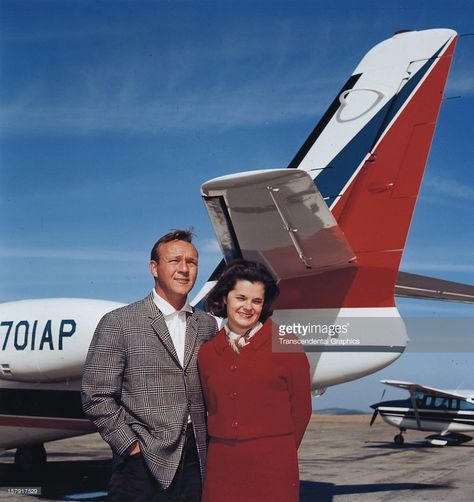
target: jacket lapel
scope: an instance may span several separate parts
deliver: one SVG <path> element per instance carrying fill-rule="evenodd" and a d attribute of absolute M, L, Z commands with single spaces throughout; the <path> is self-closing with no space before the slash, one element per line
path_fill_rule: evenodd
<path fill-rule="evenodd" d="M 151 322 L 151 326 L 154 331 L 170 355 L 174 360 L 178 366 L 181 366 L 174 345 L 167 327 L 162 313 L 155 304 L 153 300 L 153 295 L 151 294 L 147 297 L 149 313 L 149 317 Z"/>
<path fill-rule="evenodd" d="M 194 351 L 197 340 L 198 330 L 198 318 L 195 309 L 193 309 L 193 312 L 187 315 L 186 326 L 185 345 L 184 360 L 183 369 L 186 369 L 190 361 Z"/>

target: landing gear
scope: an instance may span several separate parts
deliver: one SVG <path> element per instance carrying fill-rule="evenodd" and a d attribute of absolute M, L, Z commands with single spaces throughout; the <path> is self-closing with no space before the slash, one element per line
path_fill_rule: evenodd
<path fill-rule="evenodd" d="M 397 446 L 401 446 L 405 443 L 404 442 L 403 432 L 407 431 L 404 429 L 400 429 L 400 433 L 394 436 L 393 440 L 394 442 Z"/>
<path fill-rule="evenodd" d="M 25 473 L 31 473 L 40 471 L 46 466 L 47 454 L 43 444 L 38 444 L 23 446 L 17 448 L 15 455 L 15 464 L 19 470 Z"/>
<path fill-rule="evenodd" d="M 402 434 L 396 434 L 398 435 L 394 436 L 394 443 L 399 446 L 402 446 L 404 443 L 404 438 Z"/>

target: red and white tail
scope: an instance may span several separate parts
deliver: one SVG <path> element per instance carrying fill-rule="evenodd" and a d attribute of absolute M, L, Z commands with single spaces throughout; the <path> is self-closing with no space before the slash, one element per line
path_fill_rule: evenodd
<path fill-rule="evenodd" d="M 264 262 L 279 280 L 280 296 L 276 304 L 273 319 L 281 330 L 290 329 L 303 342 L 311 365 L 313 388 L 320 391 L 328 386 L 359 378 L 385 367 L 399 357 L 406 347 L 407 334 L 394 300 L 399 267 L 430 147 L 457 37 L 453 30 L 437 29 L 417 32 L 403 32 L 377 45 L 363 59 L 290 164 L 288 168 L 240 173 L 211 180 L 202 185 L 202 194 L 226 262 L 238 257 Z M 328 329 L 349 327 L 351 331 L 347 337 L 336 336 Z M 309 339 L 306 333 L 326 333 L 323 337 Z M 412 274 L 405 282 L 418 282 Z M 460 296 L 458 291 L 450 295 L 452 299 Z M 219 274 L 219 266 L 210 282 Z"/>
<path fill-rule="evenodd" d="M 242 173 L 213 180 L 203 185 L 202 192 L 225 257 L 241 256 L 264 261 L 280 280 L 281 293 L 277 308 L 394 307 L 394 293 L 399 265 L 428 155 L 457 37 L 455 31 L 444 29 L 400 33 L 376 46 L 364 57 L 314 130 L 290 164 L 288 169 Z"/>
<path fill-rule="evenodd" d="M 403 32 L 374 47 L 359 64 L 338 98 L 339 105 L 319 136 L 315 132 L 290 165 L 309 171 L 320 166 L 325 168 L 316 171 L 315 182 L 330 206 L 333 214 L 357 258 L 357 265 L 343 301 L 344 306 L 388 306 L 394 304 L 394 289 L 401 259 L 427 159 L 457 38 L 453 30 L 437 29 L 418 32 Z M 338 272 L 336 282 L 347 273 Z"/>

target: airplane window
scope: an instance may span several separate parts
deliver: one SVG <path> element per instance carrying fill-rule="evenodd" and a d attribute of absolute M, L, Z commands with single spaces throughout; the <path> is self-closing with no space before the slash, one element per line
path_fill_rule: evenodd
<path fill-rule="evenodd" d="M 418 391 L 416 392 L 415 393 L 415 397 L 416 405 L 419 407 L 424 407 L 424 397 L 425 397 L 422 392 Z"/>
<path fill-rule="evenodd" d="M 474 403 L 472 403 L 465 401 L 460 401 L 460 409 L 462 410 L 466 410 L 470 411 L 474 410 Z"/>
<path fill-rule="evenodd" d="M 448 399 L 443 397 L 436 397 L 434 401 L 434 406 L 439 409 L 448 409 Z"/>
<path fill-rule="evenodd" d="M 459 400 L 454 398 L 449 400 L 450 402 L 450 409 L 454 410 L 458 410 L 459 408 Z"/>
<path fill-rule="evenodd" d="M 431 396 L 425 396 L 426 399 L 425 403 L 425 407 L 428 408 L 433 408 L 434 406 L 434 398 Z"/>

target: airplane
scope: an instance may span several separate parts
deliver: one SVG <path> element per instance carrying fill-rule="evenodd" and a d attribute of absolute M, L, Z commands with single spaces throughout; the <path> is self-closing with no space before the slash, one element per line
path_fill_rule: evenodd
<path fill-rule="evenodd" d="M 414 383 L 394 380 L 380 380 L 383 384 L 407 390 L 410 395 L 409 399 L 385 401 L 370 405 L 374 411 L 370 423 L 371 427 L 379 413 L 385 422 L 399 429 L 399 434 L 395 435 L 393 439 L 395 444 L 400 446 L 404 444 L 403 434 L 407 429 L 436 432 L 425 439 L 434 446 L 458 445 L 470 441 L 473 437 L 462 433 L 469 432 L 474 433 L 474 390 L 442 390 Z"/>
<path fill-rule="evenodd" d="M 407 344 L 407 333 L 395 303 L 394 293 L 410 297 L 465 301 L 472 302 L 472 287 L 401 272 L 399 267 L 428 154 L 457 37 L 453 30 L 436 29 L 422 31 L 400 32 L 371 49 L 359 64 L 287 168 L 245 172 L 217 178 L 202 184 L 201 192 L 226 262 L 241 257 L 262 261 L 279 280 L 281 294 L 275 306 L 273 320 L 303 342 L 311 364 L 313 390 L 321 394 L 328 387 L 358 378 L 381 369 L 400 357 Z M 203 294 L 214 284 L 212 276 Z M 347 331 L 333 337 L 329 331 Z"/>
<path fill-rule="evenodd" d="M 395 303 L 394 295 L 473 303 L 474 287 L 398 271 L 428 154 L 457 38 L 456 31 L 447 29 L 401 32 L 375 46 L 366 54 L 287 168 L 241 173 L 208 181 L 200 189 L 225 258 L 195 299 L 197 304 L 213 284 L 224 263 L 240 256 L 264 262 L 278 279 L 281 291 L 273 318 L 286 334 L 296 334 L 302 342 L 310 330 L 312 345 L 304 346 L 311 364 L 313 392 L 322 393 L 327 387 L 354 380 L 384 368 L 402 355 L 407 343 L 406 330 Z M 46 461 L 44 442 L 90 433 L 95 430 L 82 413 L 79 389 L 83 363 L 95 328 L 102 315 L 124 304 L 109 301 L 59 298 L 18 301 L 0 304 L 0 449 L 17 448 L 15 462 L 20 466 L 40 465 Z"/>

